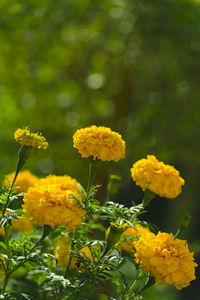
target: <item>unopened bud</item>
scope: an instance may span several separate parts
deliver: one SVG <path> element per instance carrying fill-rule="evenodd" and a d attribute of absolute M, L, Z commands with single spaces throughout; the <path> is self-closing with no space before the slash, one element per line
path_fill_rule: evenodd
<path fill-rule="evenodd" d="M 190 224 L 191 220 L 192 219 L 190 215 L 186 215 L 186 217 L 185 215 L 181 222 L 181 225 L 180 226 L 181 230 L 188 228 Z"/>
<path fill-rule="evenodd" d="M 109 229 L 110 229 L 106 239 L 107 243 L 106 249 L 104 253 L 104 255 L 113 247 L 114 247 L 119 240 L 121 235 L 124 230 L 124 226 L 122 224 L 120 225 L 117 223 L 111 223 L 111 225 Z"/>
<path fill-rule="evenodd" d="M 21 169 L 24 165 L 32 153 L 34 149 L 34 148 L 30 146 L 30 147 L 23 145 L 20 149 L 18 155 L 18 168 Z"/>
<path fill-rule="evenodd" d="M 109 201 L 112 200 L 113 196 L 116 195 L 119 189 L 119 184 L 121 180 L 121 177 L 116 175 L 110 175 L 109 180 L 109 182 L 107 188 L 108 197 L 107 197 Z"/>

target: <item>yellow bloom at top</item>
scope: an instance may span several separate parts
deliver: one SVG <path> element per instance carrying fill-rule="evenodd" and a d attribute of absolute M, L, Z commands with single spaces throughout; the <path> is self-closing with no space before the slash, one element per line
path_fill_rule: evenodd
<path fill-rule="evenodd" d="M 67 175 L 60 176 L 52 175 L 48 175 L 48 176 L 39 180 L 38 185 L 55 184 L 59 184 L 61 189 L 64 190 L 70 190 L 74 192 L 81 191 L 81 187 L 79 183 L 73 178 Z"/>
<path fill-rule="evenodd" d="M 194 262 L 193 253 L 189 251 L 186 241 L 178 239 L 174 239 L 173 234 L 163 233 L 160 232 L 156 235 L 152 233 L 142 235 L 138 241 L 134 242 L 134 244 L 136 251 L 135 256 L 136 262 L 142 265 L 143 272 L 149 272 L 155 279 L 158 284 L 167 284 L 174 285 L 177 289 L 181 289 L 189 285 L 191 281 L 195 279 L 195 267 L 198 265 Z"/>
<path fill-rule="evenodd" d="M 28 213 L 30 221 L 41 226 L 48 225 L 53 228 L 58 225 L 66 225 L 68 231 L 73 231 L 77 227 L 81 226 L 83 216 L 86 214 L 86 211 L 80 208 L 75 198 L 81 201 L 80 195 L 69 190 L 62 190 L 60 185 L 54 184 L 48 184 L 44 185 L 38 185 L 29 188 L 27 193 L 24 196 L 24 203 L 23 208 L 24 212 Z"/>
<path fill-rule="evenodd" d="M 74 147 L 77 148 L 82 157 L 88 157 L 92 156 L 94 160 L 95 159 L 99 159 L 103 161 L 117 161 L 124 157 L 125 153 L 125 143 L 120 134 L 111 130 L 112 129 L 102 126 L 98 127 L 93 125 L 93 126 L 77 130 L 73 137 Z"/>
<path fill-rule="evenodd" d="M 147 155 L 147 159 L 142 159 L 136 162 L 131 169 L 131 174 L 133 179 L 136 183 L 138 185 L 144 190 L 148 189 L 149 190 L 162 197 L 171 198 L 175 198 L 181 193 L 182 189 L 182 185 L 184 185 L 184 178 L 180 177 L 179 172 L 172 166 L 163 163 L 158 161 L 155 156 L 151 155 Z"/>
<path fill-rule="evenodd" d="M 19 173 L 16 180 L 14 185 L 14 189 L 16 193 L 25 192 L 27 192 L 28 188 L 37 184 L 39 180 L 39 178 L 31 173 L 29 170 L 24 170 L 26 171 L 19 172 Z M 14 178 L 15 174 L 15 172 L 8 174 L 5 179 L 4 178 L 2 185 L 8 188 L 9 188 Z"/>
<path fill-rule="evenodd" d="M 25 146 L 38 148 L 39 149 L 46 149 L 48 145 L 47 141 L 46 140 L 42 135 L 43 134 L 35 133 L 31 133 L 28 127 L 26 127 L 22 129 L 21 128 L 17 129 L 14 135 L 16 141 Z"/>

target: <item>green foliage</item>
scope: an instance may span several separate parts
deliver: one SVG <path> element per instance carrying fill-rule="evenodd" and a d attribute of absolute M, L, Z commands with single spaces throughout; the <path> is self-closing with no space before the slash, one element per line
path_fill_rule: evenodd
<path fill-rule="evenodd" d="M 9 237 L 9 229 L 13 219 L 20 217 L 22 213 L 21 209 L 13 210 L 7 208 L 8 202 L 4 202 L 4 210 L 9 211 L 9 215 L 5 214 L 2 218 L 2 222 L 5 230 L 5 243 L 0 241 L 1 257 L 1 263 L 5 273 L 3 293 L 4 292 L 8 281 L 12 273 L 19 281 L 22 276 L 26 276 L 29 281 L 37 282 L 39 299 L 48 299 L 52 297 L 61 297 L 58 299 L 87 299 L 83 297 L 88 297 L 88 289 L 90 290 L 89 297 L 98 292 L 105 294 L 109 294 L 110 299 L 123 299 L 124 295 L 127 299 L 138 299 L 133 290 L 127 291 L 130 287 L 125 278 L 120 271 L 121 266 L 127 259 L 117 248 L 120 243 L 130 240 L 133 236 L 128 237 L 120 240 L 121 233 L 125 230 L 123 226 L 124 223 L 132 224 L 143 211 L 143 205 L 133 206 L 129 209 L 122 205 L 111 202 L 107 202 L 103 205 L 94 197 L 97 192 L 97 187 L 92 186 L 88 192 L 82 190 L 80 195 L 84 201 L 79 202 L 83 209 L 87 209 L 88 213 L 81 227 L 76 229 L 73 233 L 66 233 L 66 235 L 71 241 L 71 249 L 69 249 L 69 254 L 70 260 L 64 272 L 57 267 L 54 253 L 47 253 L 51 251 L 55 252 L 55 241 L 65 227 L 59 226 L 54 232 L 51 227 L 45 225 L 40 239 L 37 234 L 37 230 L 34 232 L 21 234 L 17 237 Z M 108 222 L 113 221 L 115 226 L 120 229 L 119 234 L 113 239 L 112 237 L 113 233 L 111 229 L 107 241 L 103 240 L 91 239 L 90 235 L 95 235 L 96 232 L 105 230 L 104 226 L 100 223 L 100 219 Z M 105 282 L 109 282 L 113 286 L 117 285 L 118 288 L 113 297 L 112 293 L 104 291 L 103 286 Z M 2 294 L 6 297 L 15 297 L 18 299 L 25 299 L 21 289 L 22 293 L 16 294 Z M 76 261 L 75 265 L 77 270 L 70 270 L 69 266 L 72 259 Z M 87 249 L 89 256 L 80 251 Z M 21 197 L 16 195 L 16 199 Z M 15 298 L 4 298 L 7 299 L 15 299 Z M 133 260 L 130 262 L 135 264 Z M 109 242 L 112 238 L 112 243 Z M 121 283 L 116 282 L 121 281 Z"/>
<path fill-rule="evenodd" d="M 30 296 L 25 294 L 9 293 L 5 293 L 4 295 L 0 295 L 0 299 L 8 300 L 6 299 L 13 300 L 32 300 L 32 296 L 31 298 Z"/>
<path fill-rule="evenodd" d="M 116 203 L 112 202 L 108 202 L 106 205 L 106 206 L 101 207 L 100 209 L 103 214 L 104 212 L 106 216 L 105 217 L 107 220 L 112 221 L 117 220 L 122 222 L 119 223 L 126 223 L 131 224 L 131 221 L 133 224 L 134 219 L 136 219 L 139 215 L 144 213 L 143 206 L 142 204 L 128 208 L 121 204 Z"/>
<path fill-rule="evenodd" d="M 11 251 L 13 256 L 17 256 L 21 255 L 25 256 L 28 255 L 31 249 L 34 245 L 31 241 L 26 239 L 22 240 L 19 240 L 15 238 L 11 238 L 9 242 L 10 249 Z"/>
<path fill-rule="evenodd" d="M 11 225 L 11 224 L 13 220 L 14 219 L 18 219 L 21 214 L 10 209 L 7 209 L 7 212 L 10 212 L 10 214 L 5 214 L 4 216 L 0 217 L 0 227 L 4 227 L 7 224 Z M 5 200 L 4 205 L 6 202 Z M 15 198 L 16 200 L 16 197 Z"/>

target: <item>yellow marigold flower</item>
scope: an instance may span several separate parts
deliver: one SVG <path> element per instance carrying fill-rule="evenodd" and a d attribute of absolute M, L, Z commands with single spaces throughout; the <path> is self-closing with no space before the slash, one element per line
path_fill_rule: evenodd
<path fill-rule="evenodd" d="M 15 182 L 14 187 L 16 193 L 25 192 L 29 189 L 28 188 L 37 184 L 39 180 L 39 178 L 31 173 L 30 171 L 26 170 L 25 171 L 19 172 L 19 173 Z M 7 175 L 3 182 L 3 186 L 9 188 L 14 178 L 15 174 L 15 172 L 14 172 Z"/>
<path fill-rule="evenodd" d="M 77 202 L 73 197 L 81 201 L 80 196 L 76 193 L 69 190 L 62 190 L 60 185 L 52 184 L 47 185 L 39 185 L 29 188 L 27 193 L 24 196 L 24 201 L 23 210 L 28 213 L 31 221 L 32 222 L 41 226 L 45 225 L 49 225 L 53 228 L 58 225 L 66 225 L 69 231 L 73 231 L 75 227 L 81 226 L 83 216 L 86 214 L 86 211 L 80 208 Z"/>
<path fill-rule="evenodd" d="M 64 236 L 63 236 L 58 239 L 57 247 L 56 247 L 57 249 L 55 253 L 55 255 L 58 261 L 58 265 L 62 268 L 65 269 L 68 262 L 71 245 L 71 242 L 69 238 Z M 93 260 L 91 252 L 89 247 L 87 246 L 79 250 L 78 253 L 79 254 L 83 255 L 84 257 L 88 259 Z M 77 270 L 77 269 L 82 266 L 79 266 L 76 258 L 74 257 L 72 257 L 70 264 L 70 269 L 72 269 Z"/>
<path fill-rule="evenodd" d="M 163 233 L 160 232 L 156 235 L 152 233 L 142 235 L 138 241 L 134 243 L 136 251 L 135 255 L 136 263 L 142 264 L 143 272 L 149 272 L 155 279 L 158 284 L 167 284 L 174 285 L 177 289 L 181 289 L 189 285 L 191 281 L 195 279 L 195 267 L 198 265 L 194 262 L 193 253 L 189 251 L 186 241 L 178 239 L 174 239 L 173 234 Z"/>
<path fill-rule="evenodd" d="M 93 125 L 93 126 L 82 129 L 77 130 L 73 137 L 74 147 L 77 148 L 82 157 L 88 157 L 92 156 L 94 160 L 95 158 L 99 159 L 103 161 L 117 161 L 124 157 L 125 153 L 125 143 L 120 134 L 111 130 L 112 129 L 102 126 L 98 127 Z"/>
<path fill-rule="evenodd" d="M 163 163 L 158 161 L 155 156 L 151 155 L 147 155 L 147 159 L 142 159 L 136 162 L 131 169 L 131 174 L 133 179 L 136 183 L 138 185 L 144 190 L 148 189 L 156 194 L 160 195 L 162 197 L 171 198 L 175 198 L 181 193 L 182 189 L 182 185 L 184 185 L 184 178 L 180 177 L 179 172 L 172 166 Z"/>
<path fill-rule="evenodd" d="M 16 141 L 25 146 L 32 147 L 30 146 L 40 149 L 46 149 L 48 145 L 48 144 L 46 140 L 42 135 L 43 134 L 35 133 L 31 133 L 28 127 L 26 127 L 22 129 L 21 128 L 17 129 L 14 135 Z"/>
<path fill-rule="evenodd" d="M 81 192 L 81 187 L 79 183 L 73 178 L 67 175 L 62 176 L 50 175 L 46 177 L 39 180 L 38 184 L 40 185 L 53 184 L 59 184 L 62 190 L 70 190 L 74 192 L 77 192 L 79 189 Z"/>
<path fill-rule="evenodd" d="M 140 236 L 142 235 L 150 232 L 149 229 L 139 224 L 136 224 L 135 227 L 129 227 L 128 226 L 130 225 L 126 224 L 123 224 L 123 227 L 128 227 L 125 231 L 121 234 L 122 238 L 124 236 L 128 236 L 132 235 L 137 236 L 137 237 L 124 242 L 120 244 L 118 248 L 123 251 L 130 253 L 132 253 L 134 249 L 133 242 L 133 241 L 137 240 L 138 236 Z M 106 232 L 106 238 L 110 230 L 110 227 L 109 227 Z"/>

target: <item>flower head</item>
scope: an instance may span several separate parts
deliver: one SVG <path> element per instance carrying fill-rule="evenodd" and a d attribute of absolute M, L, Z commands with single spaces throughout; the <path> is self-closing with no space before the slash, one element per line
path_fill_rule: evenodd
<path fill-rule="evenodd" d="M 19 173 L 16 180 L 14 185 L 14 189 L 16 193 L 25 192 L 29 189 L 28 188 L 37 184 L 39 180 L 39 178 L 31 173 L 30 171 L 26 170 L 25 171 L 19 172 Z M 9 187 L 13 180 L 15 175 L 15 172 L 14 172 L 7 175 L 3 182 L 3 186 L 9 188 Z"/>
<path fill-rule="evenodd" d="M 163 233 L 159 232 L 158 235 L 151 233 L 142 235 L 138 241 L 134 242 L 134 244 L 136 251 L 135 256 L 136 262 L 142 265 L 143 272 L 149 272 L 153 276 L 158 284 L 167 284 L 174 285 L 177 289 L 181 289 L 189 285 L 191 281 L 195 279 L 195 266 L 198 265 L 194 262 L 193 253 L 189 251 L 186 241 L 178 239 L 174 239 L 173 234 Z"/>
<path fill-rule="evenodd" d="M 179 172 L 172 166 L 163 163 L 158 161 L 155 156 L 151 155 L 147 155 L 147 159 L 142 159 L 136 162 L 131 169 L 131 174 L 133 179 L 136 183 L 138 185 L 144 190 L 148 189 L 156 194 L 160 195 L 162 197 L 171 198 L 175 198 L 181 193 L 182 189 L 182 185 L 184 185 L 184 178 L 180 177 Z"/>
<path fill-rule="evenodd" d="M 38 148 L 39 149 L 46 149 L 48 145 L 47 141 L 46 140 L 42 135 L 43 134 L 35 133 L 31 133 L 28 127 L 26 127 L 22 129 L 20 128 L 16 130 L 14 136 L 16 141 L 25 146 Z"/>
<path fill-rule="evenodd" d="M 38 183 L 39 185 L 54 184 L 59 184 L 61 189 L 64 190 L 70 190 L 74 192 L 81 191 L 82 188 L 81 187 L 79 183 L 73 178 L 67 175 L 62 176 L 50 175 L 46 176 L 48 177 L 42 178 L 40 179 Z"/>
<path fill-rule="evenodd" d="M 120 134 L 111 130 L 112 129 L 102 126 L 98 127 L 93 125 L 93 126 L 78 130 L 76 132 L 73 137 L 74 147 L 77 148 L 82 157 L 88 157 L 92 156 L 94 160 L 95 158 L 99 159 L 103 161 L 117 161 L 124 157 L 125 153 L 125 143 Z"/>
<path fill-rule="evenodd" d="M 69 190 L 62 190 L 60 185 L 52 184 L 46 185 L 39 185 L 29 188 L 27 193 L 24 196 L 24 203 L 23 208 L 24 212 L 27 212 L 32 222 L 41 226 L 45 225 L 49 225 L 53 228 L 58 225 L 66 225 L 68 230 L 69 231 L 73 231 L 75 227 L 79 227 L 81 225 L 83 216 L 86 214 L 86 211 L 80 208 L 75 198 L 81 201 L 80 195 Z"/>

